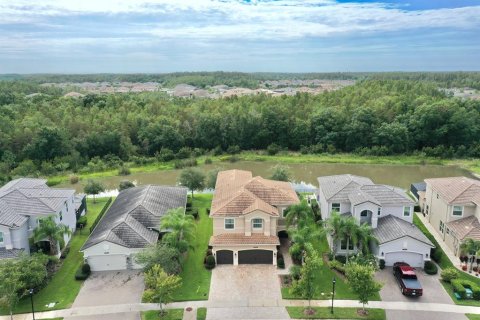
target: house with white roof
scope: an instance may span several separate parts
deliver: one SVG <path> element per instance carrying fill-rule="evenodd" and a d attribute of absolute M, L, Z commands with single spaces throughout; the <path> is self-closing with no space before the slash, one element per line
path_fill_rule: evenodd
<path fill-rule="evenodd" d="M 15 258 L 22 252 L 30 253 L 30 248 L 29 239 L 33 236 L 33 231 L 39 224 L 39 219 L 50 216 L 53 216 L 58 224 L 62 224 L 68 226 L 72 233 L 75 231 L 76 223 L 76 217 L 75 194 L 74 190 L 60 189 L 47 187 L 46 180 L 42 179 L 21 178 L 9 182 L 0 189 L 0 259 L 5 258 Z M 64 238 L 65 244 L 69 242 L 71 235 L 64 234 Z"/>
<path fill-rule="evenodd" d="M 376 184 L 368 178 L 347 174 L 342 175 L 318 177 L 319 186 L 317 198 L 321 211 L 323 220 L 329 219 L 332 212 L 337 212 L 343 217 L 353 216 L 359 225 L 365 223 L 371 226 L 373 230 L 373 234 L 379 241 L 379 245 L 372 245 L 372 251 L 378 259 L 385 259 L 385 265 L 390 266 L 397 262 L 406 262 L 415 267 L 423 267 L 425 262 L 430 260 L 430 251 L 434 246 L 424 234 L 413 224 L 414 202 L 406 195 L 404 191 L 396 187 L 386 185 Z M 337 244 L 338 254 L 347 254 L 347 242 L 345 238 Z M 356 251 L 352 244 L 348 251 Z M 332 248 L 332 240 L 329 236 L 328 242 Z"/>

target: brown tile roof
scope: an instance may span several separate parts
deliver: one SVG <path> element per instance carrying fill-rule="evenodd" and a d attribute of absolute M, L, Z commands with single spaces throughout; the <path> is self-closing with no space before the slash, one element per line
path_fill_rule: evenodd
<path fill-rule="evenodd" d="M 259 177 L 252 177 L 251 171 L 235 170 L 220 171 L 217 177 L 215 190 L 212 202 L 211 215 L 243 215 L 258 209 L 272 215 L 278 215 L 278 210 L 273 206 L 282 205 L 290 205 L 300 202 L 290 183 L 270 180 Z"/>
<path fill-rule="evenodd" d="M 471 238 L 475 240 L 480 240 L 480 223 L 474 215 L 469 217 L 463 218 L 453 221 L 446 223 L 447 227 L 454 231 L 458 240 L 463 240 L 467 238 Z"/>
<path fill-rule="evenodd" d="M 211 237 L 209 243 L 210 246 L 219 245 L 280 245 L 279 238 L 276 236 L 266 236 L 262 234 L 253 234 L 250 236 L 246 236 L 242 233 L 229 233 L 227 234 L 222 234 Z"/>
<path fill-rule="evenodd" d="M 433 190 L 438 193 L 450 204 L 455 203 L 462 204 L 471 203 L 473 202 L 480 206 L 480 181 L 473 179 L 465 177 L 450 177 L 448 178 L 443 178 L 425 179 L 425 182 L 432 187 Z"/>

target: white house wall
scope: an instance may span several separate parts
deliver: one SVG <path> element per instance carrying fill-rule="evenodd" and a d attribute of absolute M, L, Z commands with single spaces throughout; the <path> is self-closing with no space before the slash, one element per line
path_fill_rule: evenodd
<path fill-rule="evenodd" d="M 15 229 L 11 229 L 11 239 L 13 248 L 24 249 L 28 254 L 30 251 L 28 235 L 28 227 L 27 223 L 25 223 L 20 227 Z"/>
<path fill-rule="evenodd" d="M 385 255 L 390 252 L 410 252 L 422 254 L 424 261 L 430 261 L 430 256 L 431 246 L 422 242 L 407 236 L 396 240 L 392 241 L 379 245 L 377 256 L 380 259 L 384 259 Z"/>
<path fill-rule="evenodd" d="M 382 207 L 382 211 L 380 217 L 385 217 L 383 216 L 391 215 L 411 223 L 413 222 L 413 206 L 409 206 L 410 208 L 410 215 L 409 217 L 405 217 L 403 216 L 403 212 L 404 206 L 399 206 L 395 207 Z"/>
<path fill-rule="evenodd" d="M 143 248 L 128 248 L 106 241 L 97 244 L 84 250 L 83 252 L 84 258 L 88 263 L 89 259 L 93 259 L 99 256 L 106 257 L 111 256 L 113 257 L 124 256 L 125 258 L 130 257 L 132 264 L 132 269 L 139 269 L 142 267 L 134 262 L 134 255 L 139 252 L 143 250 Z M 108 253 L 106 253 L 107 249 L 106 246 L 108 246 Z M 101 270 L 92 270 L 93 271 L 103 271 Z"/>

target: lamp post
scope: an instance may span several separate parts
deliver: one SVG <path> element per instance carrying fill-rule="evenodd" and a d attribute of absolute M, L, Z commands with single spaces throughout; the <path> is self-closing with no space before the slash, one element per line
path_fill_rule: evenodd
<path fill-rule="evenodd" d="M 34 290 L 32 289 L 30 289 L 29 292 L 31 300 L 32 315 L 33 319 L 34 320 L 35 320 L 34 305 L 33 298 Z"/>
<path fill-rule="evenodd" d="M 331 313 L 331 314 L 335 313 L 333 312 L 334 298 L 335 292 L 335 288 L 336 280 L 334 275 L 332 282 L 332 298 Z"/>

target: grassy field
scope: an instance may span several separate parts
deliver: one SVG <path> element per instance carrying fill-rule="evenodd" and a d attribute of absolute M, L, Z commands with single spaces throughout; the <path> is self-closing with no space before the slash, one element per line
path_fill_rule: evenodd
<path fill-rule="evenodd" d="M 183 269 L 180 275 L 182 279 L 182 285 L 173 295 L 174 300 L 178 301 L 201 300 L 208 300 L 210 286 L 211 272 L 204 267 L 203 262 L 208 245 L 208 243 L 213 231 L 212 226 L 212 222 L 207 213 L 207 208 L 210 208 L 212 198 L 212 194 L 201 194 L 194 197 L 192 206 L 199 209 L 199 218 L 197 222 L 196 239 L 193 248 L 189 249 L 188 254 L 183 266 Z"/>
<path fill-rule="evenodd" d="M 304 307 L 287 307 L 287 310 L 291 318 L 296 319 L 358 319 L 381 320 L 386 319 L 386 315 L 384 309 L 378 309 L 368 308 L 368 316 L 361 316 L 357 314 L 357 308 L 334 308 L 334 312 L 332 315 L 330 307 L 313 307 L 315 314 L 309 316 L 304 314 Z"/>
<path fill-rule="evenodd" d="M 331 299 L 332 285 L 333 276 L 336 278 L 335 293 L 335 299 L 344 300 L 356 300 L 357 296 L 350 290 L 348 283 L 337 275 L 327 264 L 323 263 L 317 275 L 315 283 L 316 287 L 315 299 L 323 300 L 326 299 Z M 313 243 L 314 247 L 317 248 L 320 255 L 330 251 L 326 237 L 322 237 Z M 290 293 L 289 287 L 282 287 L 282 297 L 285 299 L 301 299 L 301 298 Z M 381 300 L 378 294 L 371 298 L 372 301 L 377 300 Z"/>
<path fill-rule="evenodd" d="M 161 317 L 159 315 L 159 311 L 156 310 L 141 312 L 141 319 L 144 320 L 182 320 L 184 311 L 183 309 L 168 309 L 166 314 Z"/>
<path fill-rule="evenodd" d="M 87 200 L 88 218 L 87 227 L 80 231 L 75 232 L 70 242 L 70 251 L 58 272 L 53 277 L 47 286 L 34 295 L 34 303 L 36 311 L 43 311 L 67 308 L 71 306 L 79 291 L 83 282 L 75 280 L 74 275 L 83 262 L 83 254 L 79 252 L 80 249 L 89 236 L 88 227 L 96 218 L 108 199 L 109 198 L 97 198 L 95 205 L 90 198 Z M 23 313 L 31 311 L 30 298 L 26 297 L 20 301 L 15 309 L 15 313 Z M 55 308 L 47 308 L 46 305 L 52 302 L 56 302 Z"/>
<path fill-rule="evenodd" d="M 206 319 L 207 309 L 203 307 L 197 309 L 197 318 L 195 319 L 200 320 L 204 320 Z"/>
<path fill-rule="evenodd" d="M 435 239 L 430 233 L 419 218 L 414 214 L 414 223 L 432 242 L 436 246 L 437 250 L 442 251 L 442 257 L 439 263 L 440 268 L 444 269 L 450 267 L 455 268 L 451 261 L 447 257 Z M 440 280 L 441 283 L 454 302 L 454 303 L 459 305 L 476 306 L 480 306 L 480 301 L 476 300 L 459 300 L 455 298 L 453 288 L 451 284 L 445 282 Z M 459 271 L 459 278 L 472 281 L 480 285 L 480 279 L 472 275 Z"/>
<path fill-rule="evenodd" d="M 470 320 L 480 320 L 480 314 L 466 314 L 467 318 Z"/>
<path fill-rule="evenodd" d="M 362 164 L 385 164 L 408 165 L 423 165 L 427 164 L 436 165 L 453 165 L 462 167 L 475 173 L 480 174 L 480 161 L 473 159 L 443 159 L 409 155 L 385 156 L 361 156 L 353 154 L 303 154 L 296 152 L 281 152 L 276 155 L 269 155 L 264 151 L 245 151 L 235 156 L 237 159 L 251 161 L 273 161 L 286 164 L 291 163 L 339 163 Z M 168 162 L 155 162 L 144 165 L 136 165 L 133 163 L 126 163 L 132 173 L 147 172 L 174 169 L 174 161 Z M 77 174 L 82 180 L 114 176 L 118 175 L 118 169 L 110 169 L 102 172 L 94 172 Z M 49 185 L 55 185 L 69 180 L 69 173 L 49 177 L 48 181 Z M 208 156 L 213 161 L 224 161 L 229 159 L 230 155 L 223 155 L 219 156 Z M 203 164 L 207 156 L 197 157 L 198 164 Z"/>

